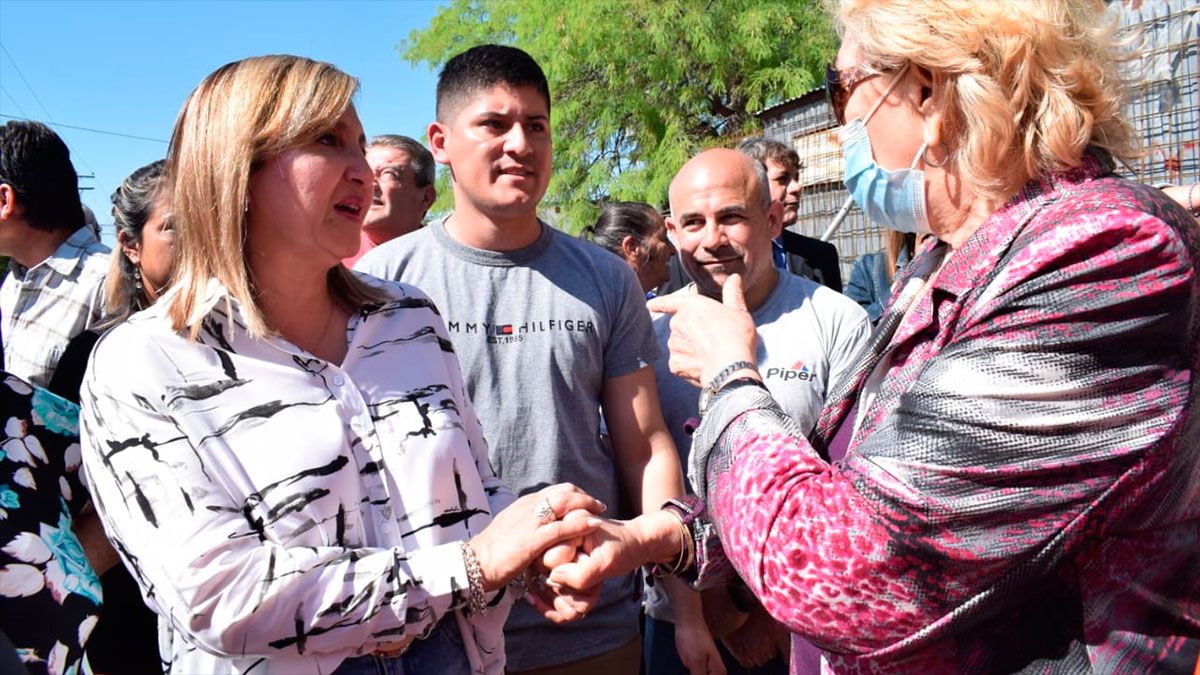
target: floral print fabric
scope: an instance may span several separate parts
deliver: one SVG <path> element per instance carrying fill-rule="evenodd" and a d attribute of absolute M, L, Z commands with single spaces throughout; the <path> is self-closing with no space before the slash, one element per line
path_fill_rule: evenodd
<path fill-rule="evenodd" d="M 0 372 L 0 417 L 3 427 L 0 455 L 0 627 L 17 648 L 19 656 L 31 673 L 71 674 L 89 672 L 82 648 L 99 616 L 101 600 L 100 583 L 93 572 L 72 529 L 72 519 L 88 500 L 78 476 L 81 458 L 78 436 L 78 408 L 73 404 L 5 372 Z"/>

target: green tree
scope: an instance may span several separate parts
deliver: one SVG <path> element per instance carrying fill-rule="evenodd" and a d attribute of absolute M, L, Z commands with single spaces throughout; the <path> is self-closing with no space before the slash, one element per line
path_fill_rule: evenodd
<path fill-rule="evenodd" d="M 825 64 L 836 51 L 836 38 L 819 0 L 451 0 L 425 29 L 414 30 L 399 46 L 403 59 L 437 68 L 456 53 L 481 43 L 511 44 L 531 53 L 547 74 L 553 99 L 552 122 L 555 144 L 555 171 L 543 207 L 557 208 L 562 225 L 574 232 L 593 221 L 603 199 L 637 200 L 664 207 L 669 182 L 682 163 L 700 149 L 731 144 L 760 128 L 754 112 L 801 94 L 817 85 Z M 449 186 L 442 186 L 439 203 L 434 209 L 446 210 L 452 197 Z"/>

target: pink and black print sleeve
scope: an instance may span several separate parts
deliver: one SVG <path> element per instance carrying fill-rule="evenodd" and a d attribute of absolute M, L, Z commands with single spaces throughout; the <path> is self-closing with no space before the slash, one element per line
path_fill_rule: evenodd
<path fill-rule="evenodd" d="M 940 276 L 877 356 L 888 369 L 874 401 L 861 414 L 845 460 L 826 463 L 806 438 L 796 436 L 765 391 L 741 388 L 715 400 L 693 447 L 693 483 L 698 476 L 726 555 L 775 618 L 824 649 L 834 665 L 851 672 L 884 665 L 1017 670 L 1044 658 L 1152 669 L 1174 655 L 1194 660 L 1199 643 L 1179 638 L 1200 599 L 1196 546 L 1200 481 L 1192 467 L 1200 457 L 1200 425 L 1194 412 L 1197 362 L 1197 236 L 1194 226 L 1139 187 L 1112 177 L 1095 180 L 1084 171 L 1034 187 L 996 214 L 947 262 Z"/>

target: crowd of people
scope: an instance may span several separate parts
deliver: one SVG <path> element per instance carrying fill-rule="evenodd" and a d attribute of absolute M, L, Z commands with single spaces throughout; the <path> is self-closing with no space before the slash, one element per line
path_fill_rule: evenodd
<path fill-rule="evenodd" d="M 835 17 L 842 43 L 825 84 L 841 141 L 847 190 L 871 220 L 890 230 L 888 249 L 856 265 L 844 294 L 834 246 L 796 234 L 802 158 L 784 144 L 758 136 L 697 153 L 677 169 L 664 208 L 611 201 L 578 239 L 537 218 L 552 173 L 551 90 L 537 61 L 516 47 L 480 44 L 442 66 L 427 148 L 410 137 L 366 134 L 355 112 L 356 80 L 332 65 L 297 56 L 253 56 L 211 72 L 182 104 L 166 158 L 135 170 L 112 196 L 116 249 L 109 252 L 87 221 L 66 144 L 41 123 L 15 120 L 0 127 L 0 251 L 10 262 L 0 293 L 3 430 L 0 457 L 0 672 L 72 673 L 796 674 L 882 672 L 1194 672 L 1200 665 L 1200 233 L 1200 184 L 1165 191 L 1120 177 L 1115 166 L 1136 156 L 1135 133 L 1122 114 L 1121 49 L 1098 1 L 841 0 Z M 429 222 L 436 163 L 450 168 L 454 210 Z"/>

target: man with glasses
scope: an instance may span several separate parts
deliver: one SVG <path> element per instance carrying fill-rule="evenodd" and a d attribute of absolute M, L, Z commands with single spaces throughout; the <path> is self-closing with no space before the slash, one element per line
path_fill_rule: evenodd
<path fill-rule="evenodd" d="M 382 135 L 371 139 L 366 152 L 366 158 L 374 175 L 374 197 L 363 224 L 360 249 L 356 255 L 343 261 L 347 267 L 352 267 L 357 260 L 374 247 L 420 228 L 426 213 L 436 199 L 434 159 L 429 151 L 414 139 L 400 135 Z"/>

